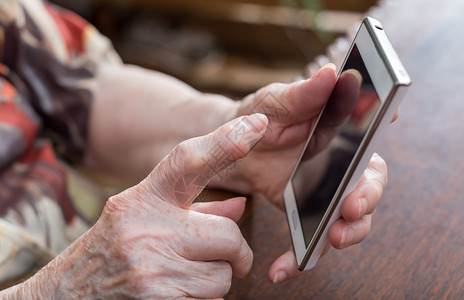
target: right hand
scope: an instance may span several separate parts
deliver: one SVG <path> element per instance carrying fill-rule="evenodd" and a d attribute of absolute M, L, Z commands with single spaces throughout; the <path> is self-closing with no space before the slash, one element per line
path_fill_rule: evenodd
<path fill-rule="evenodd" d="M 76 249 L 65 258 L 55 262 L 55 273 L 41 274 L 55 281 L 52 298 L 78 298 L 83 297 L 111 299 L 124 298 L 221 298 L 229 291 L 232 277 L 243 278 L 251 268 L 253 255 L 234 220 L 240 218 L 245 206 L 243 198 L 192 205 L 193 201 L 216 172 L 246 155 L 261 138 L 266 130 L 267 120 L 264 116 L 252 115 L 232 120 L 210 134 L 182 142 L 139 184 L 109 199 L 100 218 L 93 228 L 71 246 Z M 49 271 L 54 268 L 48 266 Z"/>

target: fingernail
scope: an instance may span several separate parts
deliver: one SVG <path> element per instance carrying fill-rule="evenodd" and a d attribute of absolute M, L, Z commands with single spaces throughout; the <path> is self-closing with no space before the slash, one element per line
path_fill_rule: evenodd
<path fill-rule="evenodd" d="M 366 198 L 363 197 L 359 197 L 361 198 L 358 198 L 358 216 L 356 217 L 360 218 L 366 213 L 368 205 L 368 202 Z"/>
<path fill-rule="evenodd" d="M 277 284 L 282 282 L 286 280 L 288 278 L 288 274 L 284 271 L 277 271 L 273 279 L 273 284 Z"/>
<path fill-rule="evenodd" d="M 321 67 L 321 69 L 328 68 L 330 68 L 334 70 L 335 72 L 336 68 L 335 64 L 331 63 L 328 63 L 326 64 L 325 65 Z"/>
<path fill-rule="evenodd" d="M 324 69 L 331 69 L 335 71 L 336 70 L 336 66 L 332 63 L 327 63 L 327 64 L 323 66 L 309 79 L 307 80 L 310 80 L 312 78 L 317 78 Z"/>
<path fill-rule="evenodd" d="M 354 233 L 352 228 L 348 226 L 345 226 L 343 230 L 342 235 L 340 246 L 340 248 L 343 248 L 350 244 L 354 237 Z"/>
<path fill-rule="evenodd" d="M 247 200 L 246 197 L 236 197 L 229 200 L 234 201 L 242 201 L 246 203 Z"/>
<path fill-rule="evenodd" d="M 256 113 L 246 117 L 246 122 L 250 124 L 255 132 L 259 133 L 265 130 L 268 124 L 268 117 L 261 113 Z"/>
<path fill-rule="evenodd" d="M 358 86 L 360 87 L 362 83 L 363 79 L 361 74 L 358 70 L 354 69 L 349 69 L 345 71 L 344 72 L 344 73 L 348 73 L 353 75 L 354 76 L 355 76 L 358 82 Z"/>
<path fill-rule="evenodd" d="M 262 121 L 267 122 L 267 116 L 261 113 L 255 113 L 254 115 L 262 120 Z"/>

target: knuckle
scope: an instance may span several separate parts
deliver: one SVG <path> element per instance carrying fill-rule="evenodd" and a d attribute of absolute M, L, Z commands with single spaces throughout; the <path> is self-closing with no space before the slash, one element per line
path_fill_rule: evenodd
<path fill-rule="evenodd" d="M 216 130 L 209 140 L 208 147 L 208 153 L 216 155 L 218 157 L 224 158 L 228 157 L 228 154 L 234 154 L 234 151 L 239 145 L 237 138 L 234 132 L 238 130 L 243 125 L 242 123 L 244 118 L 243 116 L 234 120 L 223 125 Z"/>
<path fill-rule="evenodd" d="M 223 240 L 225 246 L 226 244 L 229 250 L 230 248 L 230 251 L 235 253 L 240 250 L 242 241 L 242 235 L 236 223 L 231 220 L 227 218 L 222 218 L 221 223 L 221 229 L 219 232 Z"/>
<path fill-rule="evenodd" d="M 288 85 L 283 83 L 277 82 L 273 82 L 275 83 L 271 83 L 268 87 L 270 92 L 274 92 L 282 90 L 282 89 L 287 87 Z"/>
<path fill-rule="evenodd" d="M 143 192 L 138 185 L 136 185 L 108 198 L 105 204 L 103 212 L 107 214 L 111 215 L 117 212 L 125 210 L 130 209 L 133 199 L 142 198 L 143 196 Z"/>
<path fill-rule="evenodd" d="M 175 146 L 171 153 L 172 158 L 175 160 L 186 157 L 189 153 L 189 148 L 188 141 L 184 141 Z"/>
<path fill-rule="evenodd" d="M 247 246 L 240 248 L 243 249 L 239 258 L 239 264 L 237 264 L 241 267 L 239 271 L 240 271 L 237 275 L 238 278 L 243 278 L 248 274 L 252 267 L 253 261 L 253 253 L 251 249 L 250 249 L 248 245 L 245 245 Z"/>
<path fill-rule="evenodd" d="M 285 94 L 284 95 L 289 103 L 292 104 L 296 104 L 297 98 L 299 98 L 295 96 L 298 96 L 294 93 L 297 91 L 293 88 L 291 88 L 298 83 L 295 83 L 291 85 L 290 88 L 286 88 L 285 90 Z M 281 88 L 283 88 L 282 86 Z"/>
<path fill-rule="evenodd" d="M 367 215 L 369 216 L 365 216 L 359 221 L 359 225 L 355 227 L 355 229 L 359 234 L 359 242 L 360 242 L 366 238 L 370 231 L 371 227 L 371 216 Z"/>
<path fill-rule="evenodd" d="M 368 184 L 369 188 L 373 190 L 373 192 L 375 192 L 377 198 L 380 198 L 386 186 L 387 182 L 387 178 L 385 173 L 373 168 L 369 168 L 365 170 L 364 175 L 367 184 Z"/>
<path fill-rule="evenodd" d="M 215 138 L 220 140 L 224 138 L 236 125 L 236 123 L 240 122 L 241 119 L 243 119 L 243 116 L 234 120 L 223 125 L 216 129 L 215 134 Z"/>
<path fill-rule="evenodd" d="M 330 229 L 329 234 L 330 243 L 334 248 L 338 249 L 342 249 L 343 235 L 344 226 L 346 226 L 346 222 L 340 220 L 336 222 L 335 222 Z"/>
<path fill-rule="evenodd" d="M 273 82 L 262 88 L 257 91 L 257 93 L 258 97 L 267 95 L 269 93 L 274 93 L 279 91 L 287 85 L 279 82 Z"/>
<path fill-rule="evenodd" d="M 122 201 L 118 195 L 116 195 L 111 197 L 107 200 L 107 201 L 103 209 L 102 216 L 111 216 L 120 209 Z"/>
<path fill-rule="evenodd" d="M 268 85 L 262 88 L 256 92 L 255 99 L 256 103 L 254 109 L 253 107 L 253 112 L 259 112 L 263 113 L 269 117 L 273 117 L 269 113 L 269 111 L 267 107 L 270 101 L 276 96 L 282 95 L 282 91 L 288 92 L 286 89 L 287 85 L 285 84 L 276 82 Z M 272 97 L 268 97 L 271 95 Z"/>
<path fill-rule="evenodd" d="M 193 147 L 192 144 L 195 144 L 195 139 L 191 139 L 182 142 L 177 145 L 172 151 L 170 155 L 171 163 L 179 168 L 184 168 L 188 164 L 190 170 L 194 171 L 203 165 L 200 153 L 198 147 Z"/>
<path fill-rule="evenodd" d="M 385 184 L 387 183 L 388 175 L 388 169 L 387 165 L 385 161 L 382 157 L 375 153 L 372 157 L 372 158 L 369 164 L 369 168 L 367 169 L 371 169 L 374 173 L 375 171 L 381 179 Z"/>
<path fill-rule="evenodd" d="M 223 223 L 222 237 L 222 242 L 224 246 L 226 251 L 234 257 L 233 262 L 234 273 L 236 277 L 241 278 L 246 276 L 250 270 L 252 266 L 253 260 L 253 253 L 243 237 L 236 223 L 229 219 L 224 219 L 227 221 Z"/>
<path fill-rule="evenodd" d="M 380 199 L 383 193 L 384 188 L 384 184 L 381 181 L 375 180 L 370 182 L 370 189 L 374 199 L 376 200 L 375 202 Z"/>
<path fill-rule="evenodd" d="M 212 293 L 217 297 L 221 297 L 225 295 L 229 290 L 231 285 L 232 275 L 232 268 L 230 264 L 226 262 L 217 262 L 217 264 L 219 269 L 216 273 L 215 271 L 214 277 L 210 278 L 213 285 L 211 288 Z"/>

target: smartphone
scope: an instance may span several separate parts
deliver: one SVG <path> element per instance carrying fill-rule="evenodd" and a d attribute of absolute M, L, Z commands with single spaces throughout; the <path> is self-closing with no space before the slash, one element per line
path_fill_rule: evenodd
<path fill-rule="evenodd" d="M 339 72 L 336 85 L 327 103 L 319 115 L 316 123 L 313 127 L 286 186 L 283 195 L 290 232 L 299 270 L 311 269 L 316 263 L 328 241 L 328 232 L 331 226 L 340 216 L 340 208 L 344 199 L 357 185 L 375 150 L 375 146 L 394 117 L 403 94 L 411 80 L 391 44 L 382 25 L 378 20 L 368 17 L 363 20 Z"/>

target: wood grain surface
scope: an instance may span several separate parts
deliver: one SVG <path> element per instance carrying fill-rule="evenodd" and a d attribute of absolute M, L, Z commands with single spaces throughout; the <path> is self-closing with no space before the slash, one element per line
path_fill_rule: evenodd
<path fill-rule="evenodd" d="M 448 0 L 437 1 L 427 0 L 384 1 L 373 13 L 382 23 L 413 81 L 400 109 L 400 119 L 394 123 L 379 148 L 379 152 L 386 160 L 389 166 L 389 184 L 375 215 L 372 231 L 364 242 L 343 251 L 333 250 L 319 261 L 316 267 L 299 278 L 274 286 L 266 279 L 270 264 L 290 246 L 285 214 L 262 199 L 253 199 L 248 206 L 248 213 L 242 221 L 241 228 L 255 255 L 254 265 L 251 272 L 245 279 L 235 280 L 226 299 L 464 299 L 464 58 L 464 1 Z"/>

